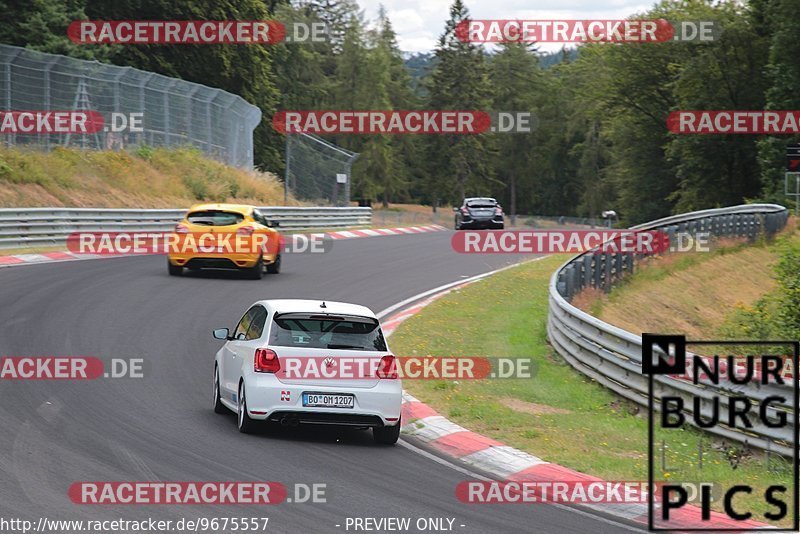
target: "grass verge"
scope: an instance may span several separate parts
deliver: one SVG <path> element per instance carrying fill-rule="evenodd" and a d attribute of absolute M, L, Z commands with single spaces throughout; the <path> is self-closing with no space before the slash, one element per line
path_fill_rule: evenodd
<path fill-rule="evenodd" d="M 237 169 L 204 157 L 200 151 L 192 148 L 164 149 L 140 149 L 136 152 L 84 151 L 59 147 L 49 152 L 12 148 L 0 148 L 0 207 L 68 206 L 73 207 L 123 207 L 148 208 L 186 206 L 201 201 L 220 202 L 227 201 L 266 205 L 283 205 L 283 185 L 274 175 Z"/>
<path fill-rule="evenodd" d="M 460 425 L 552 462 L 609 480 L 641 481 L 647 479 L 647 419 L 637 406 L 622 400 L 590 379 L 576 372 L 555 353 L 546 342 L 546 325 L 549 277 L 566 257 L 552 256 L 499 273 L 439 299 L 402 324 L 391 338 L 392 349 L 399 355 L 482 356 L 529 358 L 534 362 L 534 377 L 525 379 L 465 380 L 457 381 L 405 381 L 404 385 L 410 393 Z M 662 438 L 668 445 L 663 466 L 656 466 L 656 479 L 717 481 L 726 487 L 743 482 L 762 489 L 769 483 L 792 480 L 789 466 L 773 460 L 768 466 L 764 458 L 751 456 L 735 446 L 724 445 L 697 431 L 687 430 L 680 432 L 656 433 L 657 444 Z M 754 496 L 734 499 L 734 505 L 750 506 L 757 520 L 769 508 L 760 501 L 757 489 Z M 698 453 L 703 450 L 703 469 L 698 469 Z"/>
<path fill-rule="evenodd" d="M 616 326 L 633 332 L 680 332 L 691 338 L 698 339 L 719 337 L 720 330 L 733 310 L 740 306 L 749 307 L 765 294 L 777 288 L 772 269 L 780 256 L 774 244 L 758 243 L 751 245 L 729 243 L 709 253 L 670 254 L 645 261 L 638 272 L 608 294 L 590 291 L 576 298 L 573 304 Z"/>

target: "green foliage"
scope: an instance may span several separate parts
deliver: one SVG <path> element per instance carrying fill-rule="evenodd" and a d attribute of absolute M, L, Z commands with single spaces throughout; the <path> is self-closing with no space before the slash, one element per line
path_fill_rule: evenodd
<path fill-rule="evenodd" d="M 144 144 L 138 147 L 135 152 L 136 156 L 146 161 L 150 161 L 153 155 L 153 151 L 154 151 L 153 147 L 148 145 Z"/>
<path fill-rule="evenodd" d="M 196 200 L 201 200 L 207 198 L 209 193 L 207 183 L 195 174 L 191 173 L 192 174 L 186 174 L 182 176 L 182 181 L 189 190 Z"/>
<path fill-rule="evenodd" d="M 780 288 L 779 299 L 779 308 L 777 316 L 777 324 L 781 334 L 788 339 L 800 339 L 800 243 L 794 242 L 787 242 L 783 248 L 780 259 L 775 269 Z"/>
<path fill-rule="evenodd" d="M 12 170 L 12 169 L 5 160 L 0 159 L 0 179 L 5 179 L 11 174 Z"/>
<path fill-rule="evenodd" d="M 280 167 L 282 139 L 271 127 L 270 120 L 277 106 L 278 98 L 272 61 L 272 52 L 270 46 L 231 45 L 220 44 L 195 46 L 149 45 L 116 47 L 110 54 L 110 61 L 119 65 L 126 65 L 222 89 L 238 95 L 260 108 L 263 114 L 262 122 L 254 131 L 254 161 L 259 168 L 270 170 Z M 237 19 L 248 20 L 263 20 L 271 18 L 264 3 L 259 0 L 220 0 L 213 2 L 194 0 L 177 3 L 164 0 L 130 0 L 111 2 L 100 0 L 84 0 L 86 15 L 92 19 L 121 20 L 188 20 L 192 19 L 223 20 Z"/>
<path fill-rule="evenodd" d="M 484 51 L 474 43 L 461 41 L 456 35 L 456 28 L 459 23 L 469 18 L 469 12 L 461 0 L 455 0 L 450 9 L 450 17 L 440 38 L 435 52 L 436 62 L 428 86 L 429 93 L 428 108 L 440 110 L 490 110 L 491 87 Z M 427 195 L 429 200 L 435 203 L 440 201 L 456 203 L 468 195 L 490 194 L 492 189 L 493 171 L 490 164 L 492 156 L 492 141 L 489 136 L 467 135 L 435 135 L 429 137 L 426 148 L 428 171 Z"/>
<path fill-rule="evenodd" d="M 619 211 L 623 224 L 632 224 L 678 212 L 739 203 L 749 198 L 783 203 L 783 153 L 789 138 L 740 135 L 671 135 L 664 124 L 669 113 L 681 109 L 798 109 L 800 105 L 800 40 L 796 39 L 800 18 L 796 0 L 752 0 L 746 1 L 662 0 L 637 18 L 716 21 L 723 30 L 714 42 L 589 45 L 541 55 L 532 47 L 511 44 L 488 49 L 456 38 L 455 26 L 470 15 L 462 0 L 454 0 L 435 51 L 403 57 L 387 13 L 382 9 L 376 21 L 365 21 L 356 0 L 234 0 L 173 2 L 166 0 L 29 0 L 0 0 L 5 16 L 0 25 L 0 41 L 40 50 L 127 65 L 216 87 L 238 94 L 263 110 L 263 121 L 255 131 L 254 154 L 257 167 L 281 173 L 285 138 L 272 129 L 271 118 L 278 109 L 448 109 L 532 112 L 538 121 L 532 134 L 427 136 L 349 135 L 328 136 L 328 140 L 361 154 L 353 167 L 352 197 L 384 202 L 410 201 L 438 204 L 456 203 L 465 195 L 490 195 L 499 198 L 508 211 L 528 214 L 597 216 L 606 208 Z M 82 19 L 224 20 L 239 19 L 261 20 L 272 17 L 286 24 L 323 22 L 329 26 L 329 41 L 314 43 L 286 43 L 270 46 L 222 45 L 188 46 L 89 46 L 73 44 L 65 35 L 70 21 Z M 136 154 L 145 161 L 153 156 L 145 146 Z"/>
<path fill-rule="evenodd" d="M 768 60 L 765 69 L 770 84 L 766 94 L 766 109 L 787 110 L 800 108 L 800 95 L 797 90 L 800 85 L 800 41 L 797 37 L 797 30 L 800 19 L 796 0 L 752 0 L 753 16 L 760 23 L 764 34 L 770 43 Z M 758 144 L 759 151 L 758 160 L 763 188 L 762 198 L 785 201 L 783 193 L 784 185 L 784 156 L 786 144 L 798 141 L 782 137 L 764 137 Z"/>
<path fill-rule="evenodd" d="M 732 339 L 763 340 L 776 339 L 780 337 L 775 321 L 775 316 L 778 306 L 777 300 L 772 297 L 765 297 L 755 302 L 753 306 L 737 305 L 727 317 L 719 332 L 723 338 Z"/>
<path fill-rule="evenodd" d="M 85 11 L 85 2 L 81 0 L 0 0 L 0 10 L 3 14 L 3 19 L 0 25 L 0 43 L 26 47 L 43 52 L 67 55 L 84 59 L 97 59 L 102 60 L 108 57 L 109 47 L 89 47 L 73 43 L 67 36 L 67 28 L 72 21 L 87 18 Z"/>
<path fill-rule="evenodd" d="M 521 44 L 502 45 L 500 52 L 491 59 L 489 66 L 490 77 L 496 88 L 493 95 L 492 110 L 524 111 L 533 113 L 534 117 L 540 114 L 542 95 L 546 94 L 546 83 L 539 68 L 536 55 L 526 46 Z M 525 186 L 540 182 L 542 165 L 536 151 L 538 132 L 508 135 L 496 134 L 495 144 L 497 155 L 494 171 L 497 179 L 505 185 L 508 199 L 507 210 L 511 215 L 516 215 L 518 193 L 522 190 L 523 194 L 531 194 L 531 190 Z"/>
<path fill-rule="evenodd" d="M 714 44 L 695 45 L 673 86 L 678 109 L 764 109 L 764 94 L 767 87 L 763 72 L 769 44 L 766 38 L 760 34 L 745 9 L 736 4 L 723 4 L 714 9 L 704 8 L 691 16 L 718 21 L 725 29 Z M 668 160 L 673 164 L 679 182 L 676 190 L 668 197 L 675 202 L 674 211 L 683 212 L 715 206 L 723 206 L 741 203 L 742 199 L 756 197 L 761 189 L 757 156 L 757 137 L 749 135 L 712 135 L 706 136 L 676 135 L 670 140 L 667 150 Z"/>
<path fill-rule="evenodd" d="M 731 338 L 759 340 L 774 339 L 800 339 L 800 242 L 795 238 L 783 237 L 776 246 L 780 255 L 779 262 L 774 266 L 775 277 L 778 283 L 778 288 L 756 301 L 753 306 L 737 305 L 727 318 L 721 329 L 721 334 L 725 337 Z"/>

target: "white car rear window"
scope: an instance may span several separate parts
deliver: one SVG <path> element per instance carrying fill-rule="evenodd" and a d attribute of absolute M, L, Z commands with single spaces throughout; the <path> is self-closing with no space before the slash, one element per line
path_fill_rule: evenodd
<path fill-rule="evenodd" d="M 387 351 L 386 343 L 377 320 L 369 317 L 341 316 L 323 316 L 315 314 L 288 313 L 276 315 L 270 334 L 270 345 L 279 346 L 374 351 Z"/>

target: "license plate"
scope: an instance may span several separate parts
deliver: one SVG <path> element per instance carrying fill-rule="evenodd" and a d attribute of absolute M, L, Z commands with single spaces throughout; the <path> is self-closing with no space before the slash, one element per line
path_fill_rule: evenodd
<path fill-rule="evenodd" d="M 354 396 L 347 394 L 333 394 L 311 393 L 303 393 L 303 407 L 320 407 L 343 408 L 354 408 Z"/>

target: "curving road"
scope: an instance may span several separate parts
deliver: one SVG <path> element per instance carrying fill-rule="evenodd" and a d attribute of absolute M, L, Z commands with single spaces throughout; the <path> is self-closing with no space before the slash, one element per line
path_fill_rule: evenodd
<path fill-rule="evenodd" d="M 267 429 L 252 437 L 237 433 L 234 414 L 218 416 L 211 409 L 211 378 L 214 353 L 220 345 L 209 334 L 214 327 L 234 326 L 241 313 L 256 299 L 284 297 L 353 301 L 377 311 L 425 290 L 520 260 L 517 256 L 459 256 L 450 249 L 450 232 L 336 241 L 328 254 L 285 257 L 282 274 L 259 281 L 244 280 L 234 273 L 169 278 L 163 256 L 135 257 L 0 268 L 0 355 L 83 355 L 109 358 L 144 358 L 144 379 L 77 381 L 0 381 L 0 517 L 30 519 L 170 519 L 208 517 L 270 517 L 268 532 L 305 533 L 345 532 L 346 517 L 412 517 L 412 522 L 420 517 L 454 518 L 454 533 L 604 533 L 635 529 L 610 520 L 552 505 L 464 505 L 454 497 L 455 485 L 469 476 L 406 446 L 374 447 L 369 432 L 329 429 L 322 431 Z M 79 506 L 70 502 L 66 490 L 73 482 L 94 480 L 227 481 L 238 480 L 277 481 L 289 486 L 295 483 L 327 483 L 328 503 L 267 506 Z"/>

